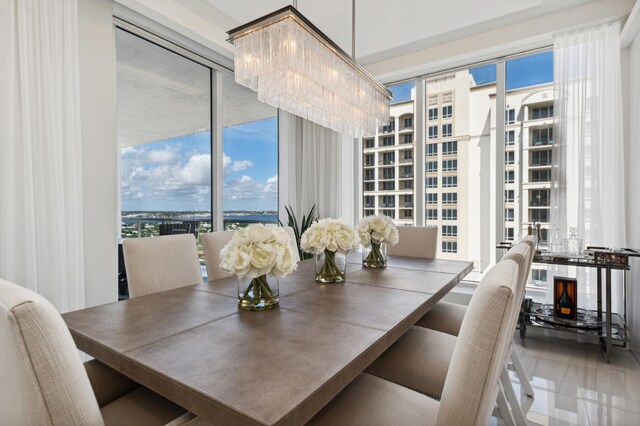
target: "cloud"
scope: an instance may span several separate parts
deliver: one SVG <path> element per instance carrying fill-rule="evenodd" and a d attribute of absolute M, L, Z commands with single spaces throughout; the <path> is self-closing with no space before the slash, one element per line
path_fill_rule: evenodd
<path fill-rule="evenodd" d="M 198 154 L 190 157 L 186 165 L 177 171 L 176 176 L 176 180 L 179 185 L 185 184 L 192 185 L 210 185 L 211 179 L 211 156 L 208 154 Z"/>
<path fill-rule="evenodd" d="M 253 166 L 252 162 L 248 160 L 243 160 L 241 161 L 234 161 L 232 167 L 232 171 L 235 172 L 243 171 Z"/>
<path fill-rule="evenodd" d="M 121 149 L 121 193 L 124 209 L 185 210 L 199 208 L 208 209 L 211 201 L 211 155 L 207 152 L 198 152 L 194 147 L 189 147 L 192 151 L 187 152 L 185 147 L 160 144 Z M 278 180 L 277 175 L 264 180 L 257 180 L 249 171 L 255 166 L 252 161 L 240 159 L 236 160 L 223 153 L 224 176 L 223 189 L 225 209 L 254 210 L 273 208 L 277 203 L 277 194 Z"/>
<path fill-rule="evenodd" d="M 230 156 L 223 153 L 223 169 L 225 174 L 229 174 L 233 172 L 237 172 L 244 171 L 253 166 L 253 162 L 246 160 L 239 160 L 233 161 Z"/>
<path fill-rule="evenodd" d="M 179 162 L 180 158 L 179 154 L 174 150 L 167 146 L 161 150 L 152 150 L 145 153 L 146 158 L 145 159 L 147 164 L 173 164 Z"/>
<path fill-rule="evenodd" d="M 267 179 L 266 184 L 263 190 L 266 193 L 277 193 L 278 187 L 278 176 L 276 175 Z"/>

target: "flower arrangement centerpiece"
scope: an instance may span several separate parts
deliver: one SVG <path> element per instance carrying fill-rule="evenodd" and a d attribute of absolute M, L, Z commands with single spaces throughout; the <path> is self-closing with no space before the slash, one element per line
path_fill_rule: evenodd
<path fill-rule="evenodd" d="M 279 305 L 279 285 L 278 278 L 285 277 L 296 269 L 294 249 L 290 238 L 285 230 L 274 225 L 253 224 L 248 227 L 237 230 L 230 241 L 220 252 L 221 262 L 220 266 L 229 272 L 238 276 L 238 304 L 240 308 L 247 310 L 262 310 L 274 308 Z"/>
<path fill-rule="evenodd" d="M 357 236 L 353 228 L 340 219 L 334 219 L 328 218 L 322 219 L 312 224 L 301 237 L 301 248 L 305 251 L 315 254 L 316 262 L 316 281 L 323 282 L 345 282 L 346 254 L 353 250 L 357 243 Z"/>
<path fill-rule="evenodd" d="M 361 244 L 364 246 L 363 251 L 363 263 L 364 267 L 381 268 L 387 267 L 387 245 L 396 245 L 399 240 L 399 234 L 397 229 L 391 218 L 383 215 L 376 215 L 363 218 L 358 224 L 357 229 Z"/>

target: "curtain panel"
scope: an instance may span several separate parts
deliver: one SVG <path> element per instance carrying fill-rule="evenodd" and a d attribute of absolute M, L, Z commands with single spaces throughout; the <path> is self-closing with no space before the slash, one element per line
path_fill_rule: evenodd
<path fill-rule="evenodd" d="M 355 221 L 355 187 L 357 183 L 353 169 L 356 141 L 329 129 L 281 110 L 279 114 L 279 177 L 279 198 L 281 221 L 286 224 L 285 205 L 290 205 L 299 220 L 315 205 L 321 218 L 333 217 L 342 218 L 352 225 Z"/>
<path fill-rule="evenodd" d="M 82 226 L 82 166 L 80 126 L 77 5 L 76 0 L 35 1 L 27 0 L 3 0 L 0 5 L 0 130 L 0 277 L 37 291 L 53 303 L 62 312 L 84 307 L 84 280 Z"/>
<path fill-rule="evenodd" d="M 550 225 L 559 224 L 561 237 L 566 237 L 570 227 L 577 227 L 578 237 L 584 240 L 584 245 L 625 247 L 625 196 L 623 122 L 619 34 L 621 25 L 617 22 L 557 35 L 554 39 L 554 80 L 555 84 L 553 165 L 552 172 Z M 548 297 L 552 298 L 554 275 L 576 274 L 579 282 L 578 304 L 590 308 L 596 308 L 596 271 L 583 268 L 572 271 L 565 268 L 550 268 Z M 621 273 L 614 273 L 612 304 L 614 312 L 622 312 L 622 286 Z"/>

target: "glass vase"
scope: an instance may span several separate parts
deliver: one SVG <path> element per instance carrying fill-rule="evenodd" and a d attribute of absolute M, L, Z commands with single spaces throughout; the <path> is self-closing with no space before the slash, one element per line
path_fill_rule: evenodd
<path fill-rule="evenodd" d="M 238 305 L 241 309 L 248 310 L 265 310 L 277 307 L 279 303 L 279 282 L 277 276 L 272 276 L 262 275 L 255 278 L 243 277 L 239 277 L 238 282 Z"/>
<path fill-rule="evenodd" d="M 345 281 L 346 255 L 336 252 L 326 250 L 322 253 L 315 255 L 316 275 L 316 281 L 324 283 L 340 283 Z"/>
<path fill-rule="evenodd" d="M 387 245 L 383 242 L 379 242 L 372 240 L 369 245 L 368 245 L 363 248 L 362 257 L 363 266 L 371 268 L 383 268 L 387 266 Z"/>

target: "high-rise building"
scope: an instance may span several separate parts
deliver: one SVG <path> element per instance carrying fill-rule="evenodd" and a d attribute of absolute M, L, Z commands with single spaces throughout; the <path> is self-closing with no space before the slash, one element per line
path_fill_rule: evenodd
<path fill-rule="evenodd" d="M 439 233 L 437 256 L 441 258 L 474 260 L 479 271 L 490 262 L 487 233 L 491 203 L 496 203 L 495 199 L 487 200 L 485 186 L 489 185 L 490 147 L 504 149 L 504 222 L 502 238 L 507 242 L 526 234 L 529 224 L 540 223 L 541 239 L 546 240 L 549 218 L 551 167 L 551 147 L 553 139 L 553 89 L 551 83 L 509 90 L 506 94 L 506 107 L 504 112 L 505 128 L 504 141 L 496 135 L 497 110 L 495 101 L 496 83 L 477 85 L 468 69 L 427 79 L 424 112 L 425 140 L 420 142 L 414 130 L 415 92 L 410 100 L 391 105 L 391 121 L 379 129 L 377 134 L 363 139 L 363 177 L 364 215 L 383 214 L 393 218 L 397 225 L 415 225 L 415 191 L 425 190 L 425 225 L 438 225 Z M 417 143 L 424 143 L 425 178 L 423 187 L 418 176 L 414 179 Z M 546 283 L 546 270 L 533 265 L 533 283 Z"/>
<path fill-rule="evenodd" d="M 413 225 L 415 216 L 414 162 L 415 146 L 416 141 L 414 129 L 414 100 L 392 104 L 390 122 L 381 128 L 375 136 L 363 138 L 363 201 L 364 215 L 383 214 L 392 218 L 399 225 Z"/>

